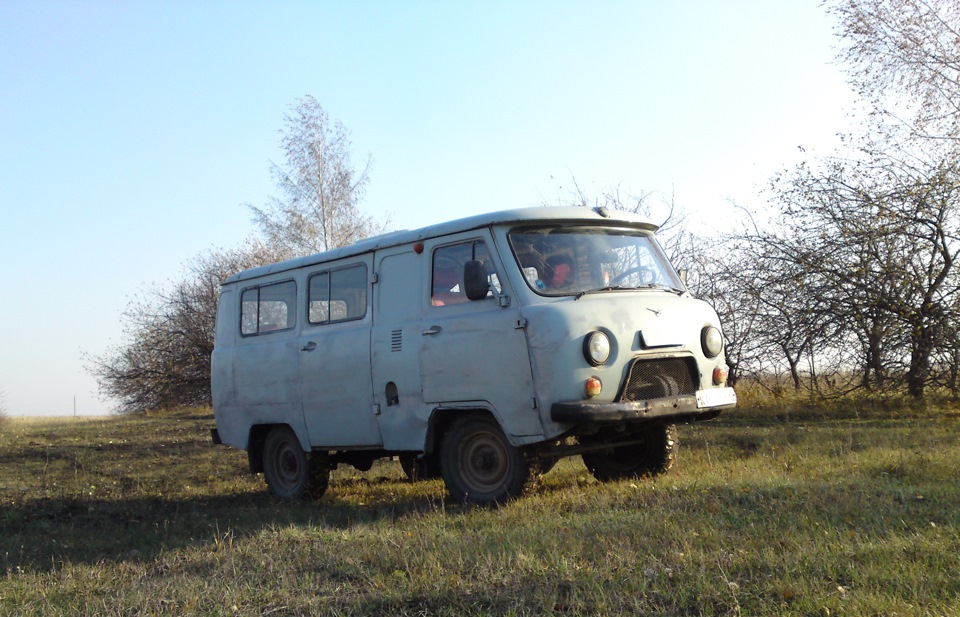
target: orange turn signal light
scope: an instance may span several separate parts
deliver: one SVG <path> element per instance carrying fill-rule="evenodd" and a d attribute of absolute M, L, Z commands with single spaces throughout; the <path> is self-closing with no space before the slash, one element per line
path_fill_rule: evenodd
<path fill-rule="evenodd" d="M 588 397 L 594 397 L 600 394 L 602 390 L 602 383 L 600 379 L 596 376 L 592 376 L 586 380 L 585 385 L 585 395 Z"/>
<path fill-rule="evenodd" d="M 714 385 L 725 385 L 728 377 L 728 371 L 726 367 L 716 367 L 713 372 L 713 381 Z"/>

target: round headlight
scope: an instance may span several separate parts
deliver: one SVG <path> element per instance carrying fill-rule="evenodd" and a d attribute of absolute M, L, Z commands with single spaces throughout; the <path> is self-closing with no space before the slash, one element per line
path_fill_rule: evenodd
<path fill-rule="evenodd" d="M 708 326 L 702 329 L 701 338 L 701 342 L 703 351 L 706 357 L 711 358 L 717 357 L 721 352 L 723 348 L 723 340 L 720 331 L 716 327 Z"/>
<path fill-rule="evenodd" d="M 605 333 L 598 331 L 593 331 L 585 337 L 583 350 L 585 358 L 592 366 L 600 366 L 608 361 L 610 354 L 610 341 Z"/>

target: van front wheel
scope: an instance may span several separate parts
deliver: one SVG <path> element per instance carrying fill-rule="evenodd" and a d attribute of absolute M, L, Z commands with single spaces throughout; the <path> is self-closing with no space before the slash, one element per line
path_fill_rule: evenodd
<path fill-rule="evenodd" d="M 268 487 L 275 496 L 282 499 L 320 499 L 326 490 L 329 482 L 329 469 L 324 456 L 318 454 L 310 455 L 303 451 L 295 433 L 287 426 L 271 428 L 265 441 L 263 451 L 263 470 Z"/>
<path fill-rule="evenodd" d="M 614 447 L 608 449 L 584 453 L 582 457 L 584 464 L 597 480 L 604 482 L 660 475 L 669 470 L 673 465 L 677 440 L 675 426 L 669 425 L 649 429 L 637 435 L 642 442 L 636 444 Z M 595 443 L 591 440 L 582 443 Z"/>
<path fill-rule="evenodd" d="M 474 414 L 456 420 L 446 433 L 441 446 L 441 462 L 442 474 L 447 487 L 455 500 L 483 505 L 505 502 L 522 494 L 532 482 L 531 466 L 520 449 L 511 445 L 495 420 L 489 416 Z"/>

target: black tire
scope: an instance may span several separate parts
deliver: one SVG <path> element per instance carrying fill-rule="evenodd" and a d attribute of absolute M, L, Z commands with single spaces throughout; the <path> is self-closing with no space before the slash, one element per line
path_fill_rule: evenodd
<path fill-rule="evenodd" d="M 434 479 L 442 477 L 436 461 L 435 457 L 427 455 L 422 457 L 412 453 L 410 454 L 403 454 L 398 457 L 402 469 L 407 478 L 412 482 L 416 482 Z"/>
<path fill-rule="evenodd" d="M 660 475 L 668 471 L 674 463 L 677 443 L 675 425 L 669 425 L 648 429 L 633 436 L 638 439 L 644 439 L 643 443 L 617 447 L 582 454 L 583 463 L 597 480 L 605 482 Z M 583 443 L 595 443 L 591 441 Z"/>
<path fill-rule="evenodd" d="M 445 433 L 441 447 L 441 471 L 448 490 L 455 500 L 482 505 L 503 503 L 521 495 L 533 484 L 534 473 L 522 450 L 511 445 L 496 421 L 491 416 L 472 414 L 456 420 Z"/>
<path fill-rule="evenodd" d="M 303 451 L 294 431 L 285 425 L 270 430 L 265 441 L 263 451 L 263 466 L 266 482 L 272 494 L 281 499 L 320 499 L 329 485 L 329 469 L 324 456 L 318 454 L 310 455 Z"/>

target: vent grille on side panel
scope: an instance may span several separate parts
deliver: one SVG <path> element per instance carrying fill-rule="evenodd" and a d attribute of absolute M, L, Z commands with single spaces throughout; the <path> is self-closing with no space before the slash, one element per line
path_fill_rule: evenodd
<path fill-rule="evenodd" d="M 391 334 L 391 352 L 402 352 L 402 330 L 393 330 Z"/>

